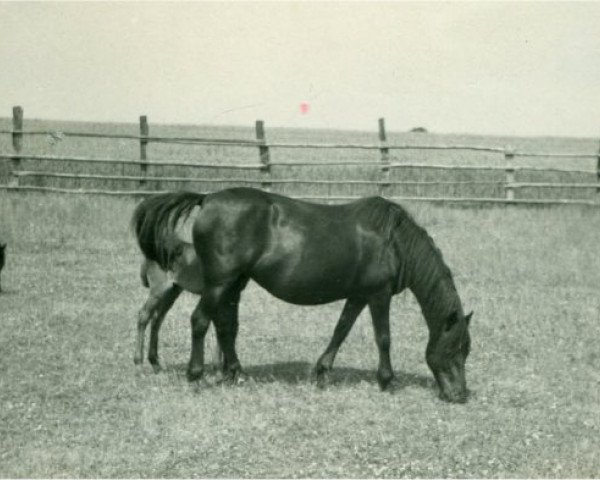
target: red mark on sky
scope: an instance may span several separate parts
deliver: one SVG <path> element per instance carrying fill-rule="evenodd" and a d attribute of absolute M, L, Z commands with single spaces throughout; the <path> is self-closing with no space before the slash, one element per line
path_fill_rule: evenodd
<path fill-rule="evenodd" d="M 310 107 L 308 102 L 301 102 L 300 105 L 300 113 L 303 114 L 307 114 L 309 111 Z"/>

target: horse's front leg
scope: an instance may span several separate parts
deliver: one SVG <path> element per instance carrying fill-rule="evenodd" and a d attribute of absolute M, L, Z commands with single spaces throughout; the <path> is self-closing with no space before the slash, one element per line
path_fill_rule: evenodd
<path fill-rule="evenodd" d="M 134 356 L 134 364 L 141 364 L 143 360 L 144 352 L 145 331 L 148 323 L 152 322 L 153 335 L 151 339 L 151 350 L 152 348 L 152 343 L 155 343 L 155 354 L 153 358 L 157 359 L 158 330 L 165 315 L 181 292 L 181 288 L 175 285 L 171 285 L 161 290 L 152 289 L 149 297 L 141 309 L 138 314 L 136 346 Z M 151 363 L 150 352 L 149 353 L 149 359 Z"/>
<path fill-rule="evenodd" d="M 351 330 L 358 316 L 366 305 L 366 301 L 360 300 L 348 299 L 344 306 L 340 317 L 337 323 L 331 340 L 326 349 L 317 362 L 315 371 L 318 387 L 324 387 L 328 382 L 328 375 L 332 368 L 335 357 L 341 345 Z"/>
<path fill-rule="evenodd" d="M 390 349 L 391 339 L 390 334 L 389 315 L 391 300 L 391 295 L 384 293 L 368 301 L 374 328 L 375 338 L 379 354 L 379 363 L 377 375 L 377 379 L 381 389 L 385 390 L 393 378 L 393 372 L 390 357 Z"/>

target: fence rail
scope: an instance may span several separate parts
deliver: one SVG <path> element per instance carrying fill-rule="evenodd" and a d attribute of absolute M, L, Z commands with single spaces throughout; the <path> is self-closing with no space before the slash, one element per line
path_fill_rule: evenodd
<path fill-rule="evenodd" d="M 233 177 L 204 178 L 200 177 L 144 176 L 108 175 L 53 172 L 47 171 L 15 171 L 10 174 L 17 177 L 38 177 L 80 179 L 111 180 L 137 181 L 144 180 L 148 182 L 179 182 L 210 183 L 239 183 L 262 184 L 264 180 Z M 343 184 L 364 185 L 410 185 L 415 186 L 426 185 L 506 185 L 501 181 L 407 181 L 385 180 L 344 180 Z M 272 184 L 307 184 L 330 185 L 338 185 L 342 182 L 335 180 L 291 179 L 281 179 L 277 178 L 269 181 Z M 565 184 L 558 184 L 562 186 Z"/>
<path fill-rule="evenodd" d="M 108 134 L 43 130 L 37 131 L 0 129 L 0 134 L 18 134 L 23 136 L 34 135 L 48 136 L 61 139 L 69 137 L 117 139 L 161 143 L 175 143 L 222 146 L 257 147 L 291 149 L 343 149 L 380 150 L 384 148 L 388 150 L 451 150 L 474 151 L 504 154 L 507 148 L 471 145 L 439 145 L 417 144 L 387 145 L 383 147 L 377 144 L 322 143 L 298 143 L 274 142 L 251 140 L 190 137 L 165 137 L 121 134 Z M 596 159 L 599 154 L 565 153 L 513 152 L 513 156 L 518 157 L 569 158 Z"/>
<path fill-rule="evenodd" d="M 31 177 L 40 177 L 74 179 L 107 180 L 133 181 L 185 183 L 235 183 L 260 185 L 265 183 L 261 180 L 232 177 L 204 178 L 200 177 L 148 176 L 110 175 L 67 173 L 43 171 L 15 171 L 10 174 L 18 178 Z M 384 186 L 389 185 L 418 186 L 459 185 L 491 185 L 500 186 L 506 189 L 515 188 L 560 188 L 583 189 L 598 189 L 598 183 L 536 182 L 519 182 L 507 183 L 503 181 L 413 181 L 379 180 L 344 180 L 343 184 Z M 329 185 L 339 185 L 341 181 L 331 180 L 276 179 L 272 179 L 268 183 L 275 184 L 306 184 Z"/>
<path fill-rule="evenodd" d="M 388 199 L 396 201 L 423 201 L 435 203 L 498 204 L 529 205 L 578 205 L 599 206 L 596 201 L 565 199 L 513 199 L 486 197 L 472 197 L 468 198 L 456 197 L 436 197 L 414 196 L 389 196 Z M 0 190 L 13 191 L 29 191 L 84 195 L 91 194 L 113 196 L 148 196 L 161 193 L 168 192 L 164 190 L 149 191 L 151 190 L 116 190 L 94 189 L 70 189 L 53 187 L 22 185 L 20 186 L 0 185 Z M 325 196 L 313 195 L 295 195 L 294 198 L 306 200 L 335 202 L 356 200 L 357 197 L 353 196 L 329 195 Z"/>
<path fill-rule="evenodd" d="M 287 143 L 267 141 L 264 122 L 258 119 L 255 124 L 255 139 L 237 139 L 151 136 L 147 116 L 139 117 L 139 134 L 123 134 L 42 130 L 24 130 L 23 125 L 23 108 L 13 107 L 13 130 L 1 129 L 0 134 L 12 135 L 13 153 L 0 153 L 0 159 L 10 163 L 9 181 L 0 188 L 6 190 L 49 191 L 63 193 L 125 195 L 144 195 L 157 193 L 160 182 L 183 183 L 258 185 L 269 191 L 275 185 L 322 185 L 330 187 L 341 185 L 361 185 L 377 187 L 379 194 L 392 199 L 428 201 L 551 204 L 585 204 L 600 205 L 600 149 L 597 154 L 577 153 L 549 153 L 514 151 L 510 148 L 505 148 L 475 145 L 439 145 L 389 144 L 383 117 L 378 120 L 378 143 L 369 144 L 347 143 Z M 98 158 L 82 156 L 22 154 L 24 137 L 41 135 L 56 139 L 73 138 L 99 138 L 137 141 L 140 146 L 139 159 Z M 151 143 L 257 148 L 258 162 L 234 164 L 156 160 L 149 160 L 147 147 Z M 390 156 L 390 152 L 401 150 L 436 151 L 457 150 L 502 155 L 504 159 L 503 165 L 451 165 L 394 161 Z M 372 167 L 379 171 L 379 179 L 353 179 L 349 180 L 294 178 L 274 178 L 273 167 L 308 167 L 312 166 L 326 167 Z M 275 161 L 271 159 L 271 149 L 343 149 L 379 151 L 379 161 L 325 160 L 319 161 Z M 390 193 L 390 186 L 467 186 L 487 186 L 504 189 L 504 197 L 397 196 Z M 503 172 L 503 180 L 397 180 L 391 178 L 391 170 L 408 169 L 466 172 L 470 171 Z M 44 170 L 24 170 L 21 166 L 23 161 L 69 163 L 89 166 L 102 164 L 139 167 L 139 174 L 102 174 L 83 172 L 56 172 Z M 138 188 L 123 190 L 67 188 L 40 185 L 23 185 L 20 179 L 37 178 L 134 182 Z M 542 157 L 560 159 L 597 159 L 596 170 L 514 165 L 515 157 Z M 167 175 L 149 174 L 149 167 L 191 168 L 195 170 L 256 171 L 258 178 Z M 596 196 L 592 199 L 552 198 L 515 198 L 515 190 L 532 189 L 570 189 L 575 191 L 596 190 Z M 596 182 L 516 181 L 516 174 L 521 172 L 578 174 L 595 175 Z M 336 201 L 357 198 L 351 195 L 333 195 L 294 195 L 300 198 Z"/>
<path fill-rule="evenodd" d="M 140 165 L 140 160 L 120 159 L 98 158 L 67 156 L 41 155 L 4 154 L 0 154 L 0 159 L 22 160 L 66 162 L 97 164 L 134 165 Z M 151 166 L 191 167 L 191 168 L 214 169 L 245 170 L 259 170 L 265 167 L 261 164 L 239 164 L 233 165 L 206 163 L 188 162 L 152 161 L 146 163 Z"/>
<path fill-rule="evenodd" d="M 391 169 L 413 168 L 418 169 L 451 170 L 469 170 L 514 172 L 523 171 L 574 173 L 595 175 L 595 171 L 582 169 L 522 166 L 451 165 L 407 162 L 390 162 L 386 166 Z M 72 156 L 67 156 L 19 154 L 0 154 L 0 160 L 21 160 L 67 162 L 97 164 L 134 165 L 140 165 L 140 160 L 99 158 Z M 187 167 L 203 169 L 250 170 L 263 170 L 268 167 L 263 163 L 233 164 L 223 164 L 192 162 L 154 161 L 147 162 L 149 166 L 176 167 Z M 375 168 L 380 168 L 381 164 L 377 162 L 337 161 L 313 161 L 309 162 L 283 161 L 271 161 L 268 166 L 371 166 Z M 336 183 L 345 183 L 345 179 Z M 595 158 L 595 156 L 588 156 L 585 158 Z"/>

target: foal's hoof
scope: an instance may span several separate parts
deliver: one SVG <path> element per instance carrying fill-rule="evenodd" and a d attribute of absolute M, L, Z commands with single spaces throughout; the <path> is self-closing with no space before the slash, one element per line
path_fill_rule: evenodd
<path fill-rule="evenodd" d="M 135 355 L 133 360 L 135 365 L 139 365 L 142 364 L 142 358 L 137 356 L 136 357 Z"/>

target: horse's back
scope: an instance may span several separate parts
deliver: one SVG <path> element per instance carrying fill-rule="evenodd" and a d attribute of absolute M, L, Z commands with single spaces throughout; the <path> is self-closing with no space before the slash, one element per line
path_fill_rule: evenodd
<path fill-rule="evenodd" d="M 380 288 L 390 275 L 382 255 L 385 241 L 361 216 L 365 201 L 341 205 L 329 205 L 315 204 L 252 189 L 239 188 L 222 191 L 206 197 L 201 214 L 194 224 L 194 243 L 210 280 L 220 284 L 240 274 L 253 279 L 277 297 L 289 302 L 303 304 L 324 303 Z"/>

